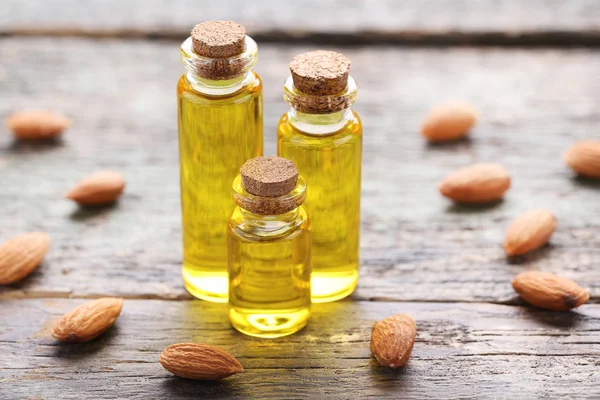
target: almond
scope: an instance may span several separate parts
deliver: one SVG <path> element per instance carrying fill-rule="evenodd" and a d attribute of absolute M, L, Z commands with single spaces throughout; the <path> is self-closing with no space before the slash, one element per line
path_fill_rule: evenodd
<path fill-rule="evenodd" d="M 204 380 L 219 380 L 243 371 L 243 367 L 236 358 L 227 352 L 217 347 L 208 344 L 192 343 L 182 343 L 170 345 L 166 348 L 161 355 L 159 360 L 164 368 L 175 375 L 186 378 Z"/>
<path fill-rule="evenodd" d="M 46 139 L 58 137 L 61 133 L 71 125 L 71 121 L 63 115 L 44 110 L 31 110 L 29 111 L 24 111 L 13 114 L 7 118 L 6 123 L 7 128 L 13 131 L 16 138 L 27 140 L 31 140 Z"/>
<path fill-rule="evenodd" d="M 468 203 L 486 203 L 496 201 L 502 198 L 505 192 L 510 188 L 511 182 L 510 176 L 506 170 L 502 165 L 494 163 L 478 163 L 457 170 L 449 175 L 439 183 L 439 189 L 441 194 L 457 202 Z"/>
<path fill-rule="evenodd" d="M 379 321 L 373 326 L 372 330 L 370 346 L 371 351 L 379 363 L 386 367 L 397 368 L 406 365 L 411 354 L 416 336 L 416 325 L 413 319 L 407 314 L 398 314 Z"/>
<path fill-rule="evenodd" d="M 581 175 L 592 178 L 600 178 L 600 141 L 596 140 L 596 141 L 589 140 L 587 141 L 581 141 L 572 146 L 565 154 L 564 157 L 565 162 L 576 172 Z"/>
<path fill-rule="evenodd" d="M 32 232 L 19 235 L 9 240 L 0 246 L 0 285 L 12 284 L 25 278 L 36 269 L 41 262 L 50 247 L 50 239 L 47 234 L 39 232 Z"/>
<path fill-rule="evenodd" d="M 587 291 L 568 279 L 550 273 L 538 271 L 528 271 L 518 275 L 513 279 L 512 284 L 514 289 L 524 300 L 533 305 L 542 308 L 558 311 L 570 310 L 579 306 L 586 302 L 589 298 Z"/>
<path fill-rule="evenodd" d="M 54 326 L 52 333 L 53 337 L 63 342 L 73 343 L 86 342 L 95 338 L 111 327 L 120 314 L 124 300 L 120 298 L 101 298 L 79 306 L 64 315 Z"/>
<path fill-rule="evenodd" d="M 120 173 L 112 171 L 100 171 L 89 176 L 80 181 L 78 184 L 67 193 L 66 197 L 82 205 L 102 205 L 110 203 L 116 200 L 121 194 L 125 186 L 124 179 Z"/>
<path fill-rule="evenodd" d="M 545 209 L 531 209 L 522 214 L 510 224 L 506 232 L 504 243 L 504 247 L 506 254 L 511 256 L 524 254 L 540 247 L 547 243 L 556 228 L 556 219 L 550 211 Z"/>
<path fill-rule="evenodd" d="M 477 118 L 477 112 L 471 105 L 464 103 L 448 103 L 433 108 L 426 116 L 422 124 L 421 129 L 422 135 L 432 142 L 439 142 L 456 140 L 465 136 L 475 123 Z"/>

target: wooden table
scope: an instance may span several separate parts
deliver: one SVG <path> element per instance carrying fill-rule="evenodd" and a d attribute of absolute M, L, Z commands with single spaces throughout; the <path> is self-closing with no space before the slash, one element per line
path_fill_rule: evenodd
<path fill-rule="evenodd" d="M 574 177 L 561 160 L 561 153 L 577 139 L 600 138 L 600 4 L 595 0 L 467 1 L 437 0 L 380 1 L 313 0 L 285 8 L 283 2 L 105 1 L 52 0 L 33 2 L 4 0 L 0 20 L 0 118 L 25 107 L 50 107 L 67 113 L 75 122 L 60 143 L 16 143 L 5 130 L 0 137 L 0 241 L 24 231 L 40 230 L 50 233 L 53 246 L 38 270 L 22 283 L 0 289 L 0 399 L 40 398 L 312 398 L 600 398 L 600 183 Z M 233 19 L 246 25 L 261 47 L 258 70 L 265 83 L 265 154 L 275 154 L 275 126 L 286 107 L 281 95 L 289 60 L 297 53 L 318 47 L 341 50 L 351 59 L 360 94 L 356 108 L 365 122 L 360 285 L 352 299 L 315 307 L 310 325 L 298 334 L 275 340 L 261 340 L 237 334 L 227 322 L 226 307 L 190 299 L 180 277 L 181 251 L 175 85 L 183 69 L 178 60 L 179 45 L 195 22 L 218 18 Z M 502 162 L 512 174 L 513 186 L 503 202 L 482 208 L 455 206 L 437 193 L 436 182 L 455 168 L 477 161 Z M 193 340 L 221 346 L 239 358 L 247 372 L 216 383 L 184 380 L 169 375 L 156 360 L 167 344 Z M 514 274 L 531 269 L 551 271 L 573 279 L 590 290 L 590 302 L 574 312 L 560 313 L 532 309 L 519 300 L 509 284 Z M 49 329 L 61 314 L 90 298 L 118 295 L 126 299 L 121 317 L 108 333 L 88 344 L 62 345 L 50 338 Z M 368 349 L 372 323 L 395 313 L 410 313 L 418 324 L 417 340 L 409 365 L 399 371 L 377 366 Z M 417 133 L 423 116 L 432 105 L 453 99 L 468 99 L 482 112 L 470 140 L 442 146 L 427 145 Z M 507 222 L 530 207 L 548 207 L 558 216 L 558 228 L 549 246 L 517 259 L 506 260 L 501 245 Z M 99 169 L 115 169 L 126 175 L 127 191 L 115 207 L 81 210 L 62 196 L 81 177 Z"/>

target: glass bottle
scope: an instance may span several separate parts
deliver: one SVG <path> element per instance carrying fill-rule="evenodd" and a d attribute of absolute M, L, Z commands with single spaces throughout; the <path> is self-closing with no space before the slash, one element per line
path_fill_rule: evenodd
<path fill-rule="evenodd" d="M 304 204 L 312 220 L 312 301 L 316 303 L 333 301 L 350 295 L 358 283 L 362 139 L 362 125 L 358 115 L 350 108 L 357 98 L 357 85 L 349 73 L 350 62 L 341 54 L 328 51 L 316 51 L 297 55 L 290 64 L 291 75 L 284 84 L 284 98 L 291 108 L 282 116 L 278 128 L 278 155 L 294 161 L 310 189 Z"/>
<path fill-rule="evenodd" d="M 229 224 L 229 318 L 234 328 L 248 335 L 268 338 L 272 338 L 291 334 L 303 328 L 307 323 L 311 313 L 310 282 L 311 266 L 310 262 L 311 244 L 309 219 L 303 206 L 306 190 L 306 184 L 293 163 L 280 157 L 258 157 L 247 162 L 241 169 L 233 184 L 234 197 L 237 205 Z"/>
<path fill-rule="evenodd" d="M 190 37 L 181 44 L 181 59 L 188 71 L 180 78 L 177 89 L 180 162 L 180 174 L 184 254 L 183 275 L 186 288 L 193 296 L 206 300 L 220 302 L 227 302 L 227 223 L 235 206 L 231 196 L 230 184 L 237 174 L 240 167 L 247 160 L 263 154 L 263 132 L 262 87 L 261 79 L 252 69 L 257 60 L 257 45 L 246 33 L 242 26 L 229 21 L 209 21 L 195 26 Z"/>

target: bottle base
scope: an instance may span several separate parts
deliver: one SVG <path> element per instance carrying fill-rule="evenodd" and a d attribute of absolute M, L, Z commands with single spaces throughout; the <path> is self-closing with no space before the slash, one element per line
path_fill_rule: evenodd
<path fill-rule="evenodd" d="M 304 308 L 288 310 L 265 310 L 247 309 L 232 307 L 229 311 L 229 318 L 233 327 L 240 332 L 250 336 L 265 338 L 275 338 L 290 335 L 304 328 L 308 322 L 311 312 L 309 308 Z"/>
<path fill-rule="evenodd" d="M 329 273 L 321 273 L 313 271 L 311 281 L 311 299 L 312 303 L 324 303 L 336 301 L 345 298 L 353 293 L 358 283 L 358 270 L 349 275 L 347 274 L 341 275 Z"/>
<path fill-rule="evenodd" d="M 221 272 L 207 271 L 200 268 L 184 265 L 182 273 L 186 290 L 193 296 L 199 299 L 211 302 L 224 303 L 228 302 L 228 276 L 226 271 Z"/>

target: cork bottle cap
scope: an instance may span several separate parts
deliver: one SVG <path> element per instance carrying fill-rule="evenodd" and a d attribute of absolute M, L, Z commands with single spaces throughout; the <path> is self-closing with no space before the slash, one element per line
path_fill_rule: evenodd
<path fill-rule="evenodd" d="M 243 53 L 245 49 L 245 43 L 246 31 L 243 26 L 231 21 L 208 21 L 200 24 L 195 25 L 191 32 L 193 50 L 198 54 L 205 57 L 214 58 L 225 58 L 234 56 Z"/>
<path fill-rule="evenodd" d="M 253 195 L 267 197 L 275 197 L 282 196 L 290 192 L 295 188 L 298 178 L 298 170 L 293 162 L 284 158 L 274 156 L 272 157 L 257 157 L 247 161 L 240 169 L 242 180 L 242 185 L 245 190 Z"/>
<path fill-rule="evenodd" d="M 295 88 L 305 94 L 323 96 L 334 95 L 343 91 L 346 87 L 351 63 L 343 54 L 331 51 L 318 50 L 297 55 L 289 65 Z"/>

